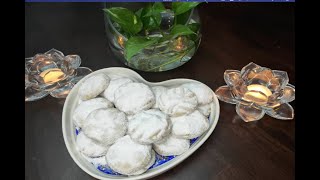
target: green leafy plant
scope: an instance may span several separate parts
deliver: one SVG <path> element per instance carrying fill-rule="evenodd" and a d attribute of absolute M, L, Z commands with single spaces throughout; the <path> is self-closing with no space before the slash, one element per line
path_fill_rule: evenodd
<path fill-rule="evenodd" d="M 200 4 L 200 2 L 173 2 L 171 5 L 171 9 L 174 13 L 174 23 L 172 27 L 165 32 L 161 28 L 161 13 L 167 10 L 162 2 L 156 2 L 152 4 L 149 3 L 144 7 L 134 12 L 128 9 L 121 7 L 115 7 L 103 9 L 105 13 L 109 16 L 111 20 L 118 24 L 126 36 L 127 40 L 124 44 L 125 54 L 126 61 L 130 61 L 132 57 L 138 53 L 145 48 L 149 47 L 155 44 L 175 39 L 181 36 L 188 36 L 191 40 L 196 41 L 200 25 L 198 23 L 194 23 L 186 25 L 186 23 L 192 12 L 193 8 Z M 158 31 L 161 33 L 161 37 L 154 37 L 147 35 L 151 31 Z"/>

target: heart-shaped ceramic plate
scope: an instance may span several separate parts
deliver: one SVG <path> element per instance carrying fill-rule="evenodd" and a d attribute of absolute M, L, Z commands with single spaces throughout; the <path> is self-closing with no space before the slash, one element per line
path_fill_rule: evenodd
<path fill-rule="evenodd" d="M 91 73 L 77 83 L 70 92 L 66 99 L 63 109 L 62 120 L 62 128 L 64 140 L 69 153 L 78 166 L 87 173 L 92 176 L 101 180 L 120 179 L 132 180 L 137 179 L 147 179 L 158 175 L 167 171 L 180 163 L 194 152 L 206 141 L 213 131 L 218 121 L 220 109 L 218 100 L 214 92 L 212 90 L 213 97 L 213 101 L 211 104 L 211 112 L 209 118 L 210 125 L 209 129 L 194 141 L 190 147 L 188 151 L 167 161 L 151 169 L 140 175 L 134 176 L 111 175 L 100 171 L 87 161 L 76 148 L 76 128 L 73 123 L 72 119 L 72 115 L 74 110 L 77 105 L 79 100 L 77 95 L 79 87 L 85 79 L 99 73 L 104 73 L 111 77 L 116 76 L 128 77 L 136 81 L 149 85 L 150 87 L 155 86 L 175 87 L 188 82 L 193 82 L 202 83 L 196 80 L 186 79 L 173 79 L 161 82 L 149 82 L 145 80 L 136 72 L 126 68 L 116 67 L 112 67 L 99 70 Z"/>

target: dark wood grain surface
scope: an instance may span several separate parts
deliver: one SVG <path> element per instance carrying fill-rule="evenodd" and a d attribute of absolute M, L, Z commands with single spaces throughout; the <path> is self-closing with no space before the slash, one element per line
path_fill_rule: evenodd
<path fill-rule="evenodd" d="M 186 64 L 174 70 L 158 73 L 137 72 L 148 81 L 161 81 L 174 78 L 191 78 L 205 83 L 214 90 L 225 83 L 223 79 L 223 72 L 227 69 L 239 69 L 252 61 L 260 65 L 276 69 L 287 71 L 290 79 L 290 83 L 295 84 L 295 69 L 294 8 L 293 3 L 225 3 L 204 3 L 199 8 L 202 25 L 203 38 L 199 49 L 194 57 Z M 235 111 L 236 106 L 220 102 L 221 111 L 219 121 L 214 131 L 207 141 L 193 154 L 179 165 L 154 179 L 174 179 L 195 180 L 202 179 L 251 180 L 291 180 L 295 178 L 295 119 L 291 121 L 276 120 L 267 115 L 257 122 L 246 123 L 239 119 Z M 102 3 L 25 3 L 25 57 L 30 57 L 37 53 L 44 52 L 52 48 L 60 50 L 66 54 L 79 54 L 82 59 L 82 66 L 86 66 L 96 70 L 103 68 L 124 65 L 115 59 L 108 47 L 104 27 L 102 7 Z M 79 168 L 71 158 L 65 146 L 62 134 L 61 119 L 64 99 L 56 99 L 49 96 L 38 101 L 25 103 L 25 179 L 32 180 L 83 180 L 94 179 Z M 293 101 L 291 106 L 295 107 Z"/>

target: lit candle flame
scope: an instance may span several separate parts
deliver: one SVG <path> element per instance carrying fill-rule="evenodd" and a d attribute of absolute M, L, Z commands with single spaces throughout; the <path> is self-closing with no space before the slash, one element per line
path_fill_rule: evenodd
<path fill-rule="evenodd" d="M 248 91 L 245 94 L 243 98 L 245 100 L 250 102 L 254 102 L 260 105 L 264 104 L 268 102 L 268 97 L 272 95 L 272 92 L 266 87 L 262 85 L 257 84 L 253 84 L 248 86 L 247 87 Z"/>
<path fill-rule="evenodd" d="M 182 37 L 178 37 L 176 43 L 177 41 L 177 46 L 176 44 L 175 48 L 177 51 L 181 51 L 184 47 L 182 40 Z"/>
<path fill-rule="evenodd" d="M 58 68 L 50 68 L 52 69 L 48 69 L 44 71 L 40 74 L 40 77 L 43 79 L 44 83 L 49 84 L 51 84 L 59 81 L 63 79 L 65 76 L 64 72 L 62 72 L 62 70 Z"/>
<path fill-rule="evenodd" d="M 123 48 L 124 46 L 124 38 L 121 36 L 119 36 L 117 40 L 119 45 Z"/>

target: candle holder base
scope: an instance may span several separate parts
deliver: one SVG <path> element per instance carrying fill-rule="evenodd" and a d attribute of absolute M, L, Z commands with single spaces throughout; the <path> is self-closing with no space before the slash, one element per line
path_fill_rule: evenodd
<path fill-rule="evenodd" d="M 219 100 L 232 104 L 236 104 L 236 111 L 240 118 L 246 122 L 249 122 L 259 120 L 266 114 L 277 119 L 290 120 L 294 118 L 294 110 L 289 103 L 295 99 L 295 86 L 288 84 L 289 80 L 287 73 L 283 71 L 273 70 L 263 67 L 251 62 L 240 71 L 234 70 L 226 70 L 224 74 L 224 79 L 227 85 L 219 87 L 215 92 Z"/>
<path fill-rule="evenodd" d="M 70 55 L 66 56 L 61 52 L 55 49 L 52 49 L 47 52 L 43 54 L 38 54 L 33 57 L 25 59 L 25 101 L 34 101 L 45 97 L 50 94 L 52 97 L 59 98 L 65 98 L 76 83 L 84 77 L 92 72 L 92 70 L 86 67 L 79 67 L 81 63 L 81 58 L 77 55 Z"/>

